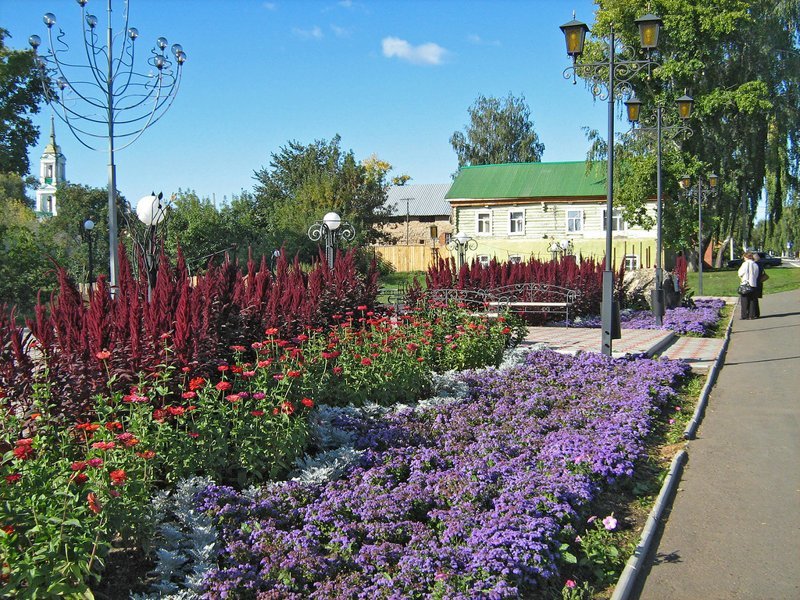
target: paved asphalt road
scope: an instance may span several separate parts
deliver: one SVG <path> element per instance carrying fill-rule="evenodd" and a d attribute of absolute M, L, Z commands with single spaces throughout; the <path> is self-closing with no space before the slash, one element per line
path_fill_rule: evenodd
<path fill-rule="evenodd" d="M 769 600 L 800 600 L 800 290 L 764 296 L 761 302 L 761 319 L 749 321 L 739 320 L 738 307 L 728 351 L 696 437 L 688 446 L 689 457 L 673 503 L 641 578 L 638 598 L 645 600 Z"/>

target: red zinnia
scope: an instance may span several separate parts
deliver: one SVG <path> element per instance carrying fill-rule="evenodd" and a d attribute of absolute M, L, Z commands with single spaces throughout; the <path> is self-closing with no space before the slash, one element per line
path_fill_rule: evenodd
<path fill-rule="evenodd" d="M 92 444 L 91 447 L 95 449 L 106 450 L 111 450 L 117 445 L 113 442 L 100 441 Z"/>
<path fill-rule="evenodd" d="M 306 397 L 301 400 L 301 404 L 308 408 L 312 408 L 314 405 L 314 403 L 312 399 Z"/>
<path fill-rule="evenodd" d="M 142 452 L 137 452 L 136 455 L 144 459 L 144 460 L 148 460 L 154 458 L 155 456 L 156 455 L 154 451 L 150 450 L 146 450 Z"/>
<path fill-rule="evenodd" d="M 285 413 L 285 414 L 289 415 L 293 414 L 295 408 L 293 404 L 287 401 L 288 402 L 283 402 L 281 406 L 281 412 Z"/>
<path fill-rule="evenodd" d="M 195 391 L 200 388 L 204 386 L 206 382 L 204 378 L 200 377 L 195 377 L 190 380 L 189 385 L 189 390 Z"/>
<path fill-rule="evenodd" d="M 260 410 L 254 410 L 250 412 L 251 415 L 255 417 L 260 417 L 264 415 L 265 414 L 264 411 Z"/>
<path fill-rule="evenodd" d="M 17 482 L 22 478 L 21 474 L 17 473 L 13 473 L 15 474 L 10 474 L 5 476 L 6 483 L 9 484 L 13 484 Z"/>
<path fill-rule="evenodd" d="M 85 461 L 76 461 L 71 464 L 70 468 L 74 471 L 82 471 L 86 468 L 87 464 Z"/>
<path fill-rule="evenodd" d="M 96 353 L 96 357 L 100 360 L 107 360 L 111 355 L 110 351 L 106 349 L 103 350 Z"/>
<path fill-rule="evenodd" d="M 265 332 L 266 335 L 271 336 L 278 334 L 279 330 L 276 328 L 272 327 L 266 329 Z"/>
<path fill-rule="evenodd" d="M 298 370 L 288 370 L 286 374 L 288 377 L 293 378 L 297 378 L 302 376 L 302 372 Z"/>
<path fill-rule="evenodd" d="M 219 381 L 215 386 L 217 390 L 221 391 L 225 391 L 231 389 L 232 385 L 230 382 L 224 381 Z"/>
<path fill-rule="evenodd" d="M 103 465 L 103 460 L 99 458 L 93 458 L 87 461 L 87 465 L 94 468 L 98 468 Z"/>
<path fill-rule="evenodd" d="M 87 494 L 87 500 L 90 510 L 96 514 L 98 514 L 101 512 L 102 508 L 101 504 L 98 501 L 95 493 L 91 492 Z"/>
<path fill-rule="evenodd" d="M 14 533 L 15 529 L 13 525 L 2 526 L 2 531 L 8 535 L 12 535 Z"/>
<path fill-rule="evenodd" d="M 366 366 L 370 366 L 372 363 L 371 359 L 366 357 L 361 360 L 361 365 Z"/>
<path fill-rule="evenodd" d="M 125 471 L 120 469 L 109 472 L 110 477 L 112 485 L 123 485 L 127 479 L 127 475 Z"/>
<path fill-rule="evenodd" d="M 82 485 L 87 482 L 89 478 L 88 477 L 85 473 L 77 473 L 73 475 L 72 480 L 75 484 L 80 485 Z"/>

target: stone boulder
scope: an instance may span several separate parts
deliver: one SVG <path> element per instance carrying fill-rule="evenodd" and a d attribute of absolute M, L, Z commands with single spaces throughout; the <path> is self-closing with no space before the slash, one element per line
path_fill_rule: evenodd
<path fill-rule="evenodd" d="M 655 269 L 642 268 L 637 270 L 625 271 L 624 282 L 628 297 L 629 305 L 633 308 L 652 308 L 652 293 L 655 289 Z M 665 303 L 665 308 L 674 308 L 680 305 L 681 297 L 674 274 L 669 272 L 664 272 L 662 287 L 664 291 Z"/>

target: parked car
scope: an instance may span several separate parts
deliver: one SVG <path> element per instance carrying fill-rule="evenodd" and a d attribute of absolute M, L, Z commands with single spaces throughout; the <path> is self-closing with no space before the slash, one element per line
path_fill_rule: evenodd
<path fill-rule="evenodd" d="M 756 257 L 756 261 L 766 267 L 778 266 L 782 266 L 782 260 L 780 257 L 776 257 L 764 252 L 755 252 Z M 727 266 L 730 268 L 738 268 L 742 263 L 744 259 L 741 258 L 728 261 Z"/>

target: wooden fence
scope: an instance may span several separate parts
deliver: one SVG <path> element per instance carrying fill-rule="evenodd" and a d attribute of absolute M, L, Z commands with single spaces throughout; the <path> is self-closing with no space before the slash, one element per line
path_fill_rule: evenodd
<path fill-rule="evenodd" d="M 435 247 L 423 245 L 375 245 L 370 247 L 377 257 L 393 266 L 396 271 L 400 272 L 425 271 L 437 257 L 450 258 L 450 251 L 440 246 Z"/>

